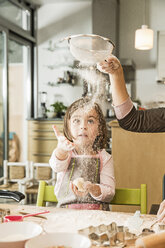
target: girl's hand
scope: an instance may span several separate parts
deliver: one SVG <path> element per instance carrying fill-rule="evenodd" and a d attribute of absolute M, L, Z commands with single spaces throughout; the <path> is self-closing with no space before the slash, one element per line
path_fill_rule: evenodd
<path fill-rule="evenodd" d="M 53 127 L 52 125 L 55 134 L 57 138 L 58 142 L 57 147 L 55 153 L 56 157 L 60 160 L 65 160 L 68 156 L 68 152 L 72 150 L 73 148 L 74 150 L 74 144 L 71 142 L 64 136 L 59 132 L 58 128 L 54 125 Z"/>
<path fill-rule="evenodd" d="M 106 73 L 113 74 L 117 72 L 118 72 L 119 68 L 122 68 L 120 62 L 115 56 L 111 55 L 106 61 L 100 62 L 97 66 L 98 70 L 101 70 L 99 71 Z"/>
<path fill-rule="evenodd" d="M 53 129 L 58 141 L 57 148 L 59 148 L 65 151 L 72 151 L 70 150 L 74 149 L 74 144 L 71 142 L 64 136 L 59 132 L 58 128 L 54 125 L 53 124 Z"/>
<path fill-rule="evenodd" d="M 85 197 L 88 193 L 88 191 L 86 190 L 83 192 L 78 191 L 78 188 L 75 186 L 77 185 L 75 185 L 71 182 L 70 181 L 70 185 L 73 192 L 76 196 L 81 197 Z"/>
<path fill-rule="evenodd" d="M 101 195 L 101 191 L 100 186 L 96 184 L 92 184 L 92 183 L 87 181 L 84 183 L 84 187 L 86 190 L 88 192 L 92 195 L 96 197 L 100 195 Z"/>
<path fill-rule="evenodd" d="M 164 222 L 165 224 L 165 199 L 160 205 L 157 215 L 158 221 L 160 222 Z"/>

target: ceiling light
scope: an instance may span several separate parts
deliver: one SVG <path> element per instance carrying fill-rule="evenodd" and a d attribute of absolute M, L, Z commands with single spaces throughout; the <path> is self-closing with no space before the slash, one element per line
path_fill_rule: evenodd
<path fill-rule="evenodd" d="M 148 28 L 148 26 L 146 25 L 142 25 L 141 29 L 137 29 L 135 33 L 135 48 L 141 50 L 148 50 L 153 48 L 153 30 Z"/>
<path fill-rule="evenodd" d="M 142 24 L 141 29 L 137 29 L 135 33 L 135 48 L 139 50 L 149 50 L 153 48 L 153 37 L 154 33 L 152 29 L 149 29 L 147 25 L 143 25 Z M 145 22 L 145 17 L 146 1 L 144 1 L 144 24 Z"/>

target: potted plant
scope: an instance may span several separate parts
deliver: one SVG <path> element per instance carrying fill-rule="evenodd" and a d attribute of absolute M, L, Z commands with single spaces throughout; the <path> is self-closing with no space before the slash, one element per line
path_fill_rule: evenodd
<path fill-rule="evenodd" d="M 51 118 L 50 119 L 55 117 L 54 108 L 53 110 L 51 109 L 46 109 L 46 112 L 47 118 Z"/>
<path fill-rule="evenodd" d="M 54 108 L 54 112 L 55 112 L 57 117 L 59 118 L 63 117 L 61 116 L 64 115 L 67 108 L 62 102 L 56 101 L 58 102 L 54 102 L 56 103 L 49 105 L 52 106 Z"/>

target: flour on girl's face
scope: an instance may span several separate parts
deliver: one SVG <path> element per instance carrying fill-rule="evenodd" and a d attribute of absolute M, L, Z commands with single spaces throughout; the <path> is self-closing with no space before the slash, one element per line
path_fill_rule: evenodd
<path fill-rule="evenodd" d="M 94 142 L 99 131 L 99 122 L 98 115 L 96 111 L 92 105 L 88 104 L 87 103 L 86 107 L 80 108 L 73 112 L 73 113 L 70 120 L 70 131 L 73 137 L 73 141 L 75 145 L 75 146 L 83 148 L 92 148 Z"/>
<path fill-rule="evenodd" d="M 104 106 L 106 94 L 106 84 L 109 84 L 109 76 L 102 73 L 97 70 L 95 66 L 91 66 L 83 64 L 80 63 L 76 71 L 87 85 L 90 84 L 92 89 L 90 99 L 90 103 L 86 103 L 88 104 L 84 107 L 80 106 L 81 110 L 81 112 L 85 112 L 84 114 L 91 110 L 92 108 L 94 109 L 95 104 L 98 104 L 101 109 L 101 106 Z M 93 139 L 97 137 L 99 135 L 101 141 L 101 137 L 105 137 L 105 133 L 106 131 L 102 122 L 103 122 L 102 117 L 100 117 L 99 113 L 97 113 L 98 123 L 98 127 L 97 132 L 93 135 Z M 99 141 L 97 142 L 95 142 L 95 151 L 97 146 L 99 150 L 100 148 Z M 83 144 L 85 145 L 85 142 L 83 143 L 79 144 L 83 149 Z M 91 151 L 93 151 L 92 145 L 91 147 Z M 87 92 L 87 96 L 88 94 L 90 92 Z M 85 138 L 84 137 L 84 142 L 85 140 Z M 75 114 L 75 113 L 76 112 L 72 113 Z M 73 137 L 75 137 L 74 134 Z"/>

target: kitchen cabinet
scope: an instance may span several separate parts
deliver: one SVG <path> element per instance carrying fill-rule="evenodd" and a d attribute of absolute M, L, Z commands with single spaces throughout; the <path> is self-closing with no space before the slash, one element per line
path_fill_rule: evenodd
<path fill-rule="evenodd" d="M 114 162 L 115 173 L 116 181 L 116 187 L 119 188 L 139 188 L 141 183 L 147 184 L 147 207 L 148 213 L 152 204 L 159 204 L 162 200 L 163 176 L 165 172 L 165 154 L 164 150 L 165 144 L 165 133 L 137 133 L 126 131 L 119 127 L 117 120 L 112 120 L 109 124 L 111 128 L 112 138 L 112 154 Z M 132 212 L 135 207 L 125 206 L 112 206 L 113 210 L 118 211 L 129 211 L 132 207 Z"/>
<path fill-rule="evenodd" d="M 61 120 L 57 121 L 49 120 L 29 120 L 28 123 L 28 160 L 30 160 L 36 162 L 44 163 L 48 163 L 51 155 L 57 144 L 57 139 L 52 128 L 52 125 L 56 125 L 60 132 L 62 133 L 63 131 L 63 121 Z"/>

